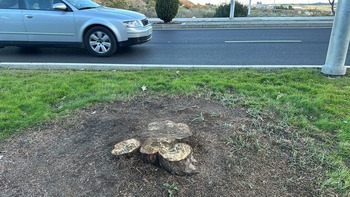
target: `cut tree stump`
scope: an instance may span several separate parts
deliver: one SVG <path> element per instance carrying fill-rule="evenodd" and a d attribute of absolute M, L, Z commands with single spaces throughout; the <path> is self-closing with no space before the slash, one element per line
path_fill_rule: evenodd
<path fill-rule="evenodd" d="M 116 144 L 111 154 L 120 155 L 132 153 L 138 149 L 143 160 L 149 163 L 161 166 L 163 168 L 171 173 L 178 175 L 189 175 L 198 173 L 198 168 L 194 165 L 196 161 L 193 157 L 191 146 L 187 144 L 178 142 L 193 135 L 187 124 L 174 122 L 169 120 L 164 121 L 153 122 L 148 125 L 148 129 L 140 135 L 144 139 L 140 141 L 136 139 L 125 140 Z"/>
<path fill-rule="evenodd" d="M 170 147 L 166 147 L 162 148 L 159 152 L 159 163 L 161 167 L 174 174 L 179 175 L 189 175 L 198 173 L 197 167 L 193 164 L 197 161 L 193 159 L 192 153 L 192 149 L 190 145 L 183 143 L 178 143 Z"/>
<path fill-rule="evenodd" d="M 118 155 L 118 156 L 126 154 L 130 154 L 134 152 L 140 148 L 140 141 L 136 139 L 129 139 L 120 142 L 115 145 L 114 148 L 111 153 L 114 155 Z"/>
<path fill-rule="evenodd" d="M 171 140 L 174 139 L 180 140 L 188 137 L 192 136 L 192 133 L 190 129 L 187 124 L 181 123 L 176 123 L 172 121 L 168 120 L 163 121 L 153 122 L 148 125 L 148 130 L 143 133 L 143 136 L 147 138 L 167 138 Z"/>
<path fill-rule="evenodd" d="M 172 146 L 173 140 L 163 137 L 159 138 L 147 138 L 142 144 L 140 150 L 141 156 L 144 161 L 154 164 L 158 164 L 159 160 L 158 157 L 159 151 L 163 148 Z"/>

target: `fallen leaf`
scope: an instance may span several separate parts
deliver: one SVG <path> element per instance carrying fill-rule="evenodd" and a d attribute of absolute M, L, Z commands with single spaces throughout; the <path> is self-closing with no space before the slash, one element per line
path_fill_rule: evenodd
<path fill-rule="evenodd" d="M 283 94 L 279 94 L 278 96 L 277 94 L 276 100 L 280 99 L 285 95 Z"/>

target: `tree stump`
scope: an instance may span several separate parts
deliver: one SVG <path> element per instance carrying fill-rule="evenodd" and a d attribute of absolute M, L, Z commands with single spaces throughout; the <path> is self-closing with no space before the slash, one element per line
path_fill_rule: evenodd
<path fill-rule="evenodd" d="M 160 150 L 163 148 L 171 146 L 174 141 L 175 140 L 173 140 L 163 137 L 159 138 L 148 138 L 143 142 L 141 147 L 140 150 L 141 156 L 144 161 L 154 164 L 158 164 L 159 162 L 158 155 Z"/>
<path fill-rule="evenodd" d="M 125 140 L 118 143 L 114 146 L 114 148 L 111 153 L 114 155 L 118 155 L 130 154 L 134 152 L 139 149 L 141 144 L 139 140 L 135 139 L 132 138 L 132 139 Z"/>
<path fill-rule="evenodd" d="M 178 175 L 189 175 L 198 173 L 198 168 L 194 165 L 197 161 L 193 158 L 192 151 L 193 153 L 191 146 L 187 144 L 178 142 L 193 135 L 188 125 L 181 123 L 176 123 L 166 119 L 165 121 L 153 122 L 148 125 L 148 129 L 140 135 L 144 139 L 140 141 L 135 139 L 126 140 L 116 144 L 114 149 L 112 150 L 112 154 L 117 155 L 129 154 L 138 150 L 141 154 L 142 159 L 146 162 L 160 166 L 171 173 Z"/>
<path fill-rule="evenodd" d="M 193 158 L 192 153 L 192 149 L 190 145 L 183 143 L 177 143 L 170 147 L 166 147 L 162 148 L 159 152 L 159 163 L 161 167 L 174 174 L 179 175 L 189 175 L 198 173 L 198 169 L 197 168 L 194 164 L 196 162 Z"/>
<path fill-rule="evenodd" d="M 148 125 L 148 128 L 142 135 L 147 138 L 166 138 L 172 140 L 174 139 L 179 140 L 192 136 L 192 133 L 190 129 L 187 124 L 181 123 L 176 123 L 172 121 L 168 120 L 164 120 L 166 121 L 153 122 Z"/>

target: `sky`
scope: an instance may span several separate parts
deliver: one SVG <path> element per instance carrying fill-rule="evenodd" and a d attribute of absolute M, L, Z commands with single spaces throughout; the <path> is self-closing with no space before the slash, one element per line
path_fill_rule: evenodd
<path fill-rule="evenodd" d="M 251 5 L 256 4 L 258 1 L 263 3 L 264 4 L 274 4 L 274 2 L 277 4 L 289 4 L 308 3 L 318 3 L 316 2 L 328 3 L 328 0 L 251 0 Z M 192 2 L 196 4 L 198 3 L 200 4 L 204 4 L 209 3 L 213 4 L 230 3 L 230 0 L 189 0 Z M 249 2 L 249 0 L 235 0 L 247 5 Z"/>

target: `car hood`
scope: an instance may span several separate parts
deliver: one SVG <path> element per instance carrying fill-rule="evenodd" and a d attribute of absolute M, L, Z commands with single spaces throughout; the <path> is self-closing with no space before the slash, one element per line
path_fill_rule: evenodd
<path fill-rule="evenodd" d="M 127 10 L 113 8 L 103 7 L 102 6 L 97 8 L 84 10 L 81 11 L 88 12 L 93 16 L 101 16 L 117 18 L 123 20 L 133 20 L 138 19 L 140 20 L 146 18 L 146 16 L 142 14 L 135 12 Z"/>

